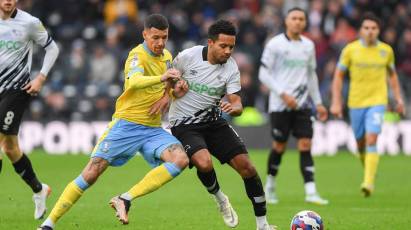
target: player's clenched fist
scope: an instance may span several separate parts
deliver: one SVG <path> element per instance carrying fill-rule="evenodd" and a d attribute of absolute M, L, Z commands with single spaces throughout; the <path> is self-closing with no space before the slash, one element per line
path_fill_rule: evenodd
<path fill-rule="evenodd" d="M 175 84 L 173 88 L 173 93 L 174 97 L 179 98 L 183 97 L 188 91 L 189 90 L 189 86 L 187 82 L 183 79 L 179 79 Z"/>
<path fill-rule="evenodd" d="M 220 107 L 222 111 L 229 114 L 233 111 L 232 104 L 228 102 L 224 101 L 220 103 Z"/>
<path fill-rule="evenodd" d="M 331 108 L 330 106 L 330 110 L 331 114 L 332 114 L 336 117 L 340 119 L 344 118 L 343 117 L 342 109 L 342 105 L 338 103 L 332 103 Z"/>
<path fill-rule="evenodd" d="M 168 80 L 176 82 L 177 81 L 181 78 L 181 74 L 179 70 L 172 68 L 170 69 L 169 69 L 162 75 L 161 80 L 163 82 L 167 81 Z"/>

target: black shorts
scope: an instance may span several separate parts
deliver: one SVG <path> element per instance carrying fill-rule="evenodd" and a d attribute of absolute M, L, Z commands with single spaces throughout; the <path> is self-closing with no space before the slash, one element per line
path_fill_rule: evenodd
<path fill-rule="evenodd" d="M 237 155 L 247 153 L 247 150 L 242 140 L 230 125 L 225 120 L 221 119 L 221 120 L 205 123 L 183 125 L 171 128 L 172 133 L 183 145 L 189 158 L 198 151 L 202 149 L 207 149 L 215 157 L 219 160 L 221 164 L 227 163 Z"/>
<path fill-rule="evenodd" d="M 270 118 L 271 118 L 272 136 L 275 141 L 282 142 L 287 142 L 290 132 L 292 132 L 292 135 L 297 138 L 313 138 L 312 115 L 311 110 L 307 109 L 306 110 L 288 111 L 276 112 L 272 112 Z"/>
<path fill-rule="evenodd" d="M 7 135 L 17 135 L 18 133 L 23 114 L 31 99 L 31 96 L 22 90 L 10 90 L 3 93 L 0 97 L 0 133 Z"/>

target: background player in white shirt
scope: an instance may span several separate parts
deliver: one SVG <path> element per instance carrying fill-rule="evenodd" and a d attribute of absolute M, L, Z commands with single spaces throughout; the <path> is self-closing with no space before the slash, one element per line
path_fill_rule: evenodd
<path fill-rule="evenodd" d="M 182 77 L 189 84 L 189 91 L 180 98 L 173 100 L 170 108 L 169 117 L 172 132 L 184 146 L 191 163 L 196 167 L 199 179 L 216 200 L 226 225 L 234 228 L 238 223 L 238 218 L 227 197 L 221 190 L 212 164 L 211 155 L 217 158 L 222 164 L 227 163 L 242 177 L 247 195 L 253 206 L 257 224 L 257 230 L 272 230 L 276 228 L 268 224 L 266 217 L 266 205 L 263 187 L 259 176 L 254 166 L 248 156 L 246 147 L 240 138 L 228 123 L 222 117 L 222 111 L 232 116 L 240 116 L 243 109 L 240 96 L 238 94 L 241 89 L 240 80 L 240 75 L 237 64 L 231 56 L 235 43 L 236 30 L 232 23 L 224 20 L 219 20 L 210 26 L 208 33 L 208 46 L 197 46 L 183 51 L 174 59 L 174 67 L 182 73 Z M 227 101 L 220 100 L 226 95 Z"/>
<path fill-rule="evenodd" d="M 17 0 L 0 0 L 0 144 L 1 148 L 11 161 L 15 170 L 30 187 L 34 191 L 33 200 L 35 203 L 35 211 L 34 215 L 35 219 L 40 219 L 44 214 L 46 210 L 46 199 L 50 192 L 50 188 L 46 184 L 42 184 L 37 178 L 30 161 L 26 155 L 22 153 L 19 147 L 17 136 L 22 116 L 32 97 L 37 95 L 40 91 L 46 79 L 47 75 L 54 63 L 58 55 L 59 51 L 57 45 L 55 44 L 38 18 L 36 18 L 25 12 L 16 8 Z M 43 65 L 39 74 L 31 81 L 30 74 L 32 60 L 33 42 L 43 47 L 46 52 Z M 0 170 L 2 161 L 0 159 Z"/>
<path fill-rule="evenodd" d="M 275 191 L 276 186 L 275 180 L 281 161 L 282 155 L 285 151 L 290 131 L 298 139 L 297 146 L 300 153 L 300 168 L 305 184 L 306 202 L 318 204 L 326 204 L 329 202 L 321 198 L 318 194 L 314 180 L 314 165 L 311 153 L 311 140 L 313 135 L 311 107 L 310 96 L 316 107 L 318 117 L 321 121 L 325 121 L 328 115 L 326 109 L 322 104 L 321 98 L 318 87 L 318 81 L 316 73 L 315 47 L 312 41 L 302 35 L 306 25 L 306 14 L 301 8 L 293 8 L 289 10 L 285 20 L 286 28 L 286 32 L 276 36 L 267 43 L 262 56 L 259 78 L 265 86 L 269 88 L 270 92 L 269 101 L 269 110 L 271 119 L 273 142 L 271 151 L 268 162 L 268 175 L 265 190 L 268 203 L 277 203 L 278 201 Z"/>

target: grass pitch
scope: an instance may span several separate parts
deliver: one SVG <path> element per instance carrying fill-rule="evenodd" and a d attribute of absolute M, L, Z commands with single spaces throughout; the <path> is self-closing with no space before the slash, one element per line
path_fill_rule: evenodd
<path fill-rule="evenodd" d="M 317 206 L 304 203 L 304 196 L 302 179 L 299 171 L 298 154 L 290 151 L 284 156 L 278 179 L 278 187 L 279 205 L 268 205 L 268 218 L 271 223 L 277 225 L 280 230 L 287 230 L 293 215 L 299 211 L 309 209 L 316 211 L 322 216 L 327 230 L 351 230 L 408 229 L 411 225 L 411 158 L 403 156 L 392 157 L 384 156 L 381 160 L 375 193 L 369 198 L 363 198 L 359 191 L 362 175 L 362 168 L 358 160 L 352 155 L 344 152 L 335 157 L 315 157 L 317 187 L 322 196 L 330 200 L 329 206 Z M 195 170 L 187 170 L 175 180 L 159 190 L 132 203 L 129 226 L 122 226 L 115 217 L 113 211 L 107 204 L 111 197 L 125 191 L 143 177 L 150 168 L 141 157 L 135 157 L 125 166 L 118 168 L 109 168 L 94 186 L 90 188 L 70 211 L 58 223 L 57 228 L 66 230 L 77 229 L 103 229 L 164 230 L 175 229 L 212 230 L 227 229 L 217 211 L 216 205 L 196 177 Z M 33 204 L 31 200 L 31 191 L 15 173 L 9 161 L 4 158 L 2 174 L 0 174 L 0 230 L 35 229 L 41 222 L 33 219 Z M 50 185 L 53 191 L 48 203 L 50 210 L 67 183 L 77 177 L 88 160 L 88 155 L 73 155 L 53 156 L 37 151 L 29 156 L 40 179 Z M 242 180 L 230 167 L 215 162 L 217 174 L 223 191 L 228 195 L 239 216 L 238 230 L 249 230 L 256 228 L 251 204 L 245 193 Z M 251 151 L 251 156 L 264 182 L 267 151 Z"/>

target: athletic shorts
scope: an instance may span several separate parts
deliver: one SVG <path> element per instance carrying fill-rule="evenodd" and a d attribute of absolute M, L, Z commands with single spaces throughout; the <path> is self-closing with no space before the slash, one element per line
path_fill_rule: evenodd
<path fill-rule="evenodd" d="M 384 105 L 375 106 L 355 109 L 351 108 L 349 112 L 351 123 L 352 128 L 354 132 L 355 137 L 357 140 L 362 139 L 365 135 L 367 133 L 379 134 L 381 131 L 385 109 Z"/>
<path fill-rule="evenodd" d="M 111 166 L 120 166 L 124 164 L 138 152 L 141 153 L 144 158 L 149 164 L 152 167 L 156 167 L 163 163 L 161 156 L 164 150 L 171 145 L 176 144 L 181 144 L 176 138 L 162 128 L 160 127 L 150 127 L 131 122 L 121 119 L 113 119 L 109 124 L 106 130 L 100 138 L 93 151 L 91 157 L 99 157 L 108 161 Z"/>
<path fill-rule="evenodd" d="M 307 109 L 303 110 L 286 111 L 276 112 L 272 112 L 270 115 L 271 123 L 272 131 L 271 129 L 273 139 L 278 142 L 287 142 L 290 133 L 298 139 L 303 138 L 313 138 L 312 115 L 311 110 Z"/>
<path fill-rule="evenodd" d="M 172 133 L 183 145 L 186 152 L 190 159 L 198 151 L 202 149 L 207 149 L 215 157 L 219 160 L 221 164 L 227 163 L 237 155 L 247 153 L 247 150 L 242 140 L 235 131 L 223 118 L 212 122 L 184 125 L 171 128 Z"/>
<path fill-rule="evenodd" d="M 0 133 L 7 135 L 17 135 L 18 133 L 22 118 L 25 110 L 29 104 L 30 100 L 31 100 L 31 96 L 22 90 L 10 90 L 3 93 L 0 97 Z"/>

